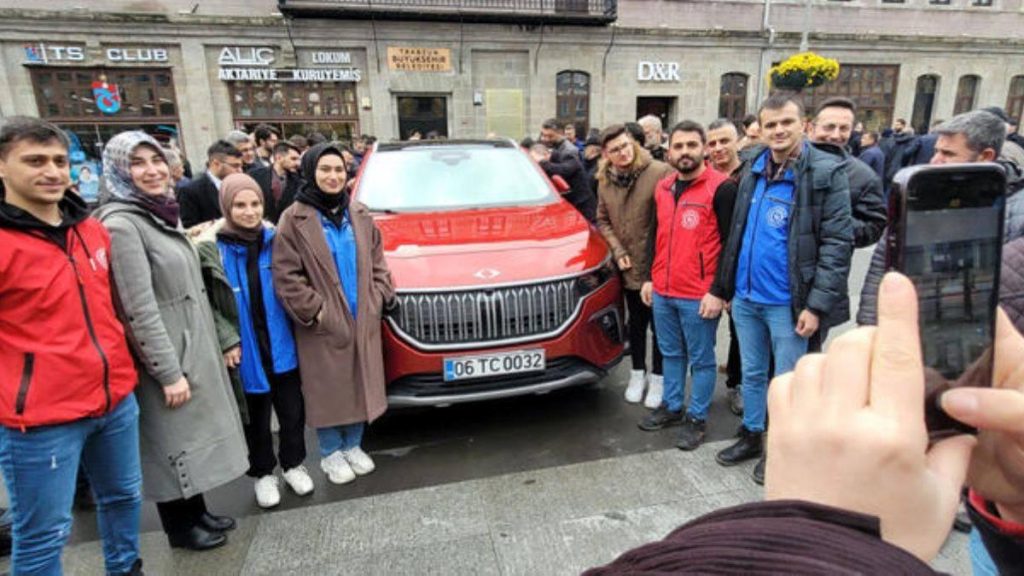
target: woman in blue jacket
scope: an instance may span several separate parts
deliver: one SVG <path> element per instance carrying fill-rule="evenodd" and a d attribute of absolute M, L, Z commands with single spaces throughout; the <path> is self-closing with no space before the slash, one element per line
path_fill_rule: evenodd
<path fill-rule="evenodd" d="M 241 345 L 241 356 L 232 361 L 243 386 L 250 419 L 244 430 L 249 450 L 250 469 L 247 474 L 256 479 L 255 488 L 257 503 L 265 509 L 280 503 L 279 479 L 273 474 L 279 458 L 285 481 L 297 495 L 305 495 L 313 492 L 313 482 L 302 463 L 306 456 L 304 438 L 305 416 L 296 349 L 291 324 L 276 295 L 271 272 L 271 257 L 275 231 L 263 222 L 264 201 L 261 188 L 249 175 L 234 174 L 224 179 L 220 191 L 220 201 L 223 217 L 199 237 L 200 251 L 220 259 L 237 311 L 237 327 Z M 274 456 L 271 423 L 271 409 L 276 411 L 280 424 L 278 459 Z M 218 296 L 210 293 L 215 309 Z M 226 316 L 231 317 L 234 311 L 225 309 Z"/>

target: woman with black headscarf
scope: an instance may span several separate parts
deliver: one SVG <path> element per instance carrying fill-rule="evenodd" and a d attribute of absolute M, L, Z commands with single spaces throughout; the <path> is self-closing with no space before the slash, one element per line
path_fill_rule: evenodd
<path fill-rule="evenodd" d="M 285 309 L 294 321 L 307 424 L 317 430 L 323 470 L 333 484 L 344 484 L 373 471 L 375 464 L 360 446 L 365 425 L 383 414 L 387 407 L 381 337 L 381 318 L 385 310 L 394 308 L 394 291 L 382 249 L 381 236 L 365 206 L 351 201 L 346 190 L 347 170 L 341 147 L 334 143 L 319 143 L 303 155 L 301 170 L 305 183 L 294 204 L 281 215 L 273 255 L 274 285 Z"/>
<path fill-rule="evenodd" d="M 196 251 L 184 234 L 164 152 L 154 138 L 140 131 L 120 133 L 107 143 L 103 155 L 106 202 L 95 215 L 108 228 L 111 238 L 111 265 L 122 322 L 126 328 L 140 378 L 136 393 L 140 409 L 140 440 L 144 497 L 155 502 L 171 546 L 203 551 L 226 543 L 225 531 L 235 528 L 234 519 L 209 514 L 202 494 L 239 477 L 248 469 L 244 438 L 238 410 L 226 368 L 227 357 L 236 357 L 237 342 L 220 342 L 206 294 Z"/>

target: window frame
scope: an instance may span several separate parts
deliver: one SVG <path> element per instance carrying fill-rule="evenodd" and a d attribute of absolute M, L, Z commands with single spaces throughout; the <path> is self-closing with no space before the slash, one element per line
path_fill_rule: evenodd
<path fill-rule="evenodd" d="M 958 80 L 954 103 L 953 116 L 973 110 L 976 107 L 980 90 L 981 78 L 978 74 L 963 74 Z M 967 83 L 973 83 L 973 86 L 968 86 Z M 969 87 L 970 93 L 966 92 Z"/>
<path fill-rule="evenodd" d="M 750 75 L 743 72 L 733 71 L 722 74 L 719 79 L 719 94 L 718 117 L 729 119 L 738 124 L 748 114 L 748 102 L 750 82 Z M 726 93 L 728 81 L 730 88 L 735 88 L 736 84 L 741 78 L 742 82 L 742 94 Z"/>
<path fill-rule="evenodd" d="M 578 138 L 583 138 L 589 130 L 591 109 L 590 104 L 592 88 L 592 77 L 590 73 L 582 70 L 569 69 L 556 72 L 555 81 L 556 108 L 554 116 L 560 124 L 574 123 Z M 586 78 L 586 93 L 576 93 L 577 74 Z M 569 74 L 569 90 L 564 94 L 560 89 L 561 79 L 565 74 Z M 563 103 L 567 103 L 568 116 L 562 114 Z M 583 107 L 583 115 L 579 114 L 581 103 Z"/>

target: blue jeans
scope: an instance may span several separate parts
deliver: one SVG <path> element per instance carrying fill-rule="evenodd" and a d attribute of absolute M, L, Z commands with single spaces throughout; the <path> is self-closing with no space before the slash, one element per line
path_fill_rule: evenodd
<path fill-rule="evenodd" d="M 999 576 L 998 570 L 985 546 L 977 529 L 973 528 L 970 534 L 969 547 L 970 557 L 974 576 Z"/>
<path fill-rule="evenodd" d="M 337 451 L 346 451 L 360 446 L 365 428 L 365 423 L 356 423 L 347 425 L 319 428 L 316 429 L 321 457 L 326 457 Z"/>
<path fill-rule="evenodd" d="M 751 432 L 764 432 L 765 426 L 769 364 L 774 355 L 776 376 L 792 371 L 798 361 L 807 351 L 808 341 L 797 334 L 789 305 L 762 305 L 736 297 L 732 302 L 732 312 L 740 347 L 742 370 L 742 389 L 744 405 L 743 426 Z"/>
<path fill-rule="evenodd" d="M 13 531 L 12 575 L 61 575 L 61 551 L 71 532 L 73 502 L 79 463 L 83 463 L 97 502 L 97 520 L 102 540 L 106 572 L 128 572 L 138 557 L 141 501 L 141 476 L 139 451 L 138 408 L 134 395 L 129 395 L 107 415 L 96 418 L 85 418 L 64 424 L 31 428 L 25 432 L 0 426 L 0 464 L 9 493 L 14 518 Z"/>
<path fill-rule="evenodd" d="M 687 413 L 698 421 L 706 419 L 716 380 L 715 344 L 719 319 L 705 319 L 699 316 L 699 300 L 665 297 L 655 293 L 653 297 L 654 320 L 658 344 L 663 356 L 664 396 L 663 402 L 670 411 L 677 412 L 683 408 L 687 364 L 692 375 L 691 399 Z"/>

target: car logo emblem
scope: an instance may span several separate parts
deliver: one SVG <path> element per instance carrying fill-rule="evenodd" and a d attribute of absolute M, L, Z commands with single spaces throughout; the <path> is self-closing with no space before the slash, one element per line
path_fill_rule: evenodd
<path fill-rule="evenodd" d="M 496 270 L 488 268 L 484 268 L 476 272 L 474 275 L 476 277 L 483 280 L 489 280 L 494 278 L 500 275 L 500 272 Z"/>

